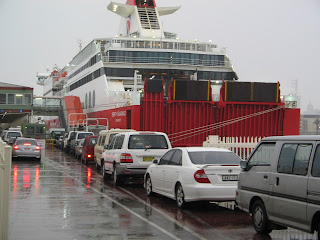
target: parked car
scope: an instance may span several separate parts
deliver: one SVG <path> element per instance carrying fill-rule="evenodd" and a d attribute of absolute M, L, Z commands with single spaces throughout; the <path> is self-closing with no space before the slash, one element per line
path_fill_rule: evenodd
<path fill-rule="evenodd" d="M 65 152 L 69 153 L 71 148 L 71 140 L 74 139 L 75 135 L 80 131 L 70 131 L 68 134 L 67 132 L 64 138 L 64 141 L 63 148 Z"/>
<path fill-rule="evenodd" d="M 115 185 L 122 183 L 126 179 L 142 179 L 145 173 L 147 168 L 155 158 L 159 158 L 169 149 L 171 149 L 170 141 L 165 133 L 155 132 L 124 132 L 116 135 L 106 150 L 103 154 L 102 173 L 104 179 L 110 177 Z"/>
<path fill-rule="evenodd" d="M 64 137 L 65 136 L 59 136 L 58 140 L 56 142 L 56 147 L 62 149 L 62 145 Z"/>
<path fill-rule="evenodd" d="M 70 148 L 70 153 L 75 155 L 75 148 L 77 144 L 81 139 L 85 139 L 87 136 L 91 136 L 94 135 L 93 132 L 86 132 L 80 131 L 78 132 L 74 135 L 71 137 Z"/>
<path fill-rule="evenodd" d="M 94 148 L 97 142 L 98 136 L 96 135 L 92 136 L 89 136 L 85 138 L 82 149 L 81 162 L 82 162 L 85 164 L 87 164 L 89 162 L 94 162 Z"/>
<path fill-rule="evenodd" d="M 15 137 L 22 137 L 22 132 L 20 131 L 9 131 L 9 130 L 5 133 L 4 137 L 4 141 L 7 142 L 8 142 L 10 138 Z"/>
<path fill-rule="evenodd" d="M 13 142 L 12 149 L 12 159 L 21 157 L 30 158 L 35 158 L 39 160 L 40 162 L 41 158 L 41 148 L 39 144 L 36 139 L 32 138 L 25 138 L 19 137 Z"/>
<path fill-rule="evenodd" d="M 128 129 L 112 129 L 110 130 L 103 130 L 99 132 L 97 143 L 94 148 L 94 162 L 96 163 L 96 167 L 97 171 L 99 171 L 102 165 L 103 160 L 102 154 L 110 144 L 114 136 L 119 133 L 124 132 L 132 132 L 136 130 Z"/>
<path fill-rule="evenodd" d="M 155 159 L 146 171 L 144 185 L 148 196 L 157 193 L 176 200 L 177 206 L 181 208 L 185 207 L 187 202 L 202 201 L 234 201 L 237 187 L 238 175 L 241 171 L 240 166 L 241 159 L 235 154 L 228 150 L 220 148 L 194 147 L 176 148 L 168 151 L 160 160 Z"/>
<path fill-rule="evenodd" d="M 65 152 L 70 153 L 71 151 L 71 141 L 75 138 L 76 134 L 80 131 L 71 131 L 67 133 L 64 138 L 63 148 Z"/>
<path fill-rule="evenodd" d="M 78 141 L 75 145 L 75 156 L 78 160 L 82 155 L 83 146 L 85 139 L 80 139 L 80 141 Z"/>
<path fill-rule="evenodd" d="M 2 131 L 0 136 L 3 141 L 4 141 L 4 137 L 7 131 L 8 130 L 4 130 Z"/>
<path fill-rule="evenodd" d="M 238 207 L 243 210 L 252 214 L 253 226 L 258 233 L 268 233 L 275 229 L 283 229 L 283 226 L 296 228 L 311 233 L 318 230 L 318 239 L 320 239 L 320 136 L 283 136 L 281 137 L 268 137 L 263 139 L 256 147 L 250 156 L 247 161 L 242 161 L 241 166 L 243 170 L 239 175 L 239 179 L 236 200 Z"/>

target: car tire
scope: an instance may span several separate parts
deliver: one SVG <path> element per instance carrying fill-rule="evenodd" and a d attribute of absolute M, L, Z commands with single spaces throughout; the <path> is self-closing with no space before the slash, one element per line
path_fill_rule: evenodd
<path fill-rule="evenodd" d="M 96 170 L 99 174 L 101 168 L 100 165 L 99 166 L 96 160 L 95 161 L 96 166 Z"/>
<path fill-rule="evenodd" d="M 318 240 L 320 240 L 320 222 L 319 220 L 317 230 Z"/>
<path fill-rule="evenodd" d="M 103 162 L 102 165 L 102 176 L 105 181 L 107 178 L 107 174 L 105 170 L 105 166 Z"/>
<path fill-rule="evenodd" d="M 186 207 L 186 203 L 184 198 L 185 196 L 184 197 L 184 192 L 181 184 L 179 183 L 176 187 L 175 196 L 176 194 L 176 203 L 178 207 L 183 209 L 184 208 Z"/>
<path fill-rule="evenodd" d="M 113 168 L 112 179 L 114 185 L 117 186 L 121 185 L 122 182 L 120 180 L 118 174 L 116 165 L 115 164 Z"/>
<path fill-rule="evenodd" d="M 147 196 L 152 196 L 153 194 L 152 187 L 152 183 L 150 175 L 148 174 L 146 177 L 146 184 L 145 189 L 146 187 L 146 192 Z"/>
<path fill-rule="evenodd" d="M 263 203 L 261 200 L 256 200 L 258 201 L 255 201 L 252 207 L 252 219 L 253 225 L 257 233 L 263 234 L 267 234 L 271 232 L 272 230 L 270 226 L 270 223 L 268 219 L 264 204 Z"/>

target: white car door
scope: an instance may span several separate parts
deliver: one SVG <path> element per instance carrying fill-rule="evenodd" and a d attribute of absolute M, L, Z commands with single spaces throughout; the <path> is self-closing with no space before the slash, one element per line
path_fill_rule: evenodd
<path fill-rule="evenodd" d="M 169 195 L 175 194 L 175 185 L 179 177 L 181 171 L 182 165 L 182 151 L 179 149 L 175 149 L 173 155 L 166 166 L 164 167 L 165 171 L 164 177 L 165 179 L 163 184 L 164 190 L 167 194 L 171 194 Z"/>
<path fill-rule="evenodd" d="M 169 162 L 175 151 L 176 150 L 171 150 L 164 154 L 163 156 L 159 161 L 159 163 L 155 166 L 157 167 L 152 168 L 151 179 L 153 187 L 154 190 L 163 192 L 165 189 L 165 173 L 167 165 Z"/>

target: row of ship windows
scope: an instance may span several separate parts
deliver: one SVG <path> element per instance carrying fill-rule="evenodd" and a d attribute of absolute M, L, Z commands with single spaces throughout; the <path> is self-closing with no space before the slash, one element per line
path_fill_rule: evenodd
<path fill-rule="evenodd" d="M 86 64 L 77 70 L 69 76 L 69 80 L 70 79 L 78 74 L 87 68 L 92 66 L 98 62 L 101 61 L 101 55 L 99 54 L 94 56 L 86 63 Z"/>
<path fill-rule="evenodd" d="M 9 93 L 0 93 L 0 104 L 17 105 L 32 105 L 32 94 L 27 94 Z"/>
<path fill-rule="evenodd" d="M 135 51 L 119 51 L 111 50 L 108 54 L 108 62 L 123 62 L 146 63 L 161 63 L 184 64 L 196 65 L 215 66 L 223 66 L 225 63 L 225 55 L 217 55 L 195 54 L 187 53 L 165 52 L 157 52 Z M 92 66 L 101 60 L 101 56 L 102 55 L 98 54 L 94 56 L 84 65 L 69 76 L 69 80 L 75 76 L 87 68 Z"/>
<path fill-rule="evenodd" d="M 70 91 L 71 91 L 91 81 L 101 76 L 102 74 L 103 76 L 103 68 L 102 68 L 100 69 L 99 69 L 92 73 L 84 77 L 71 85 L 70 86 Z"/>
<path fill-rule="evenodd" d="M 133 79 L 135 69 L 129 68 L 101 68 L 74 83 L 69 87 L 69 92 L 103 75 L 114 77 L 132 77 Z M 190 76 L 194 75 L 195 71 L 184 70 L 170 69 L 156 69 L 158 70 L 150 69 L 137 69 L 141 75 L 143 79 L 156 78 L 160 79 L 162 77 L 166 79 L 170 79 L 172 78 L 175 80 L 190 79 Z M 238 80 L 237 75 L 233 72 L 218 72 L 198 71 L 197 74 L 198 79 L 209 80 Z"/>
<path fill-rule="evenodd" d="M 189 53 L 167 52 L 160 52 L 138 51 L 126 51 L 110 50 L 109 53 L 109 57 L 118 57 L 139 58 L 153 58 L 174 59 L 179 59 L 190 60 L 209 61 L 224 62 L 226 56 L 222 55 L 218 55 L 198 54 Z"/>

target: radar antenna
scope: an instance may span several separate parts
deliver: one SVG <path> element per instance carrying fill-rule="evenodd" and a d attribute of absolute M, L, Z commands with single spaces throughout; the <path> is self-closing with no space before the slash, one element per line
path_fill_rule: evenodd
<path fill-rule="evenodd" d="M 79 52 L 81 52 L 82 48 L 82 44 L 85 43 L 81 41 L 81 40 L 80 38 L 77 42 L 79 46 Z"/>

